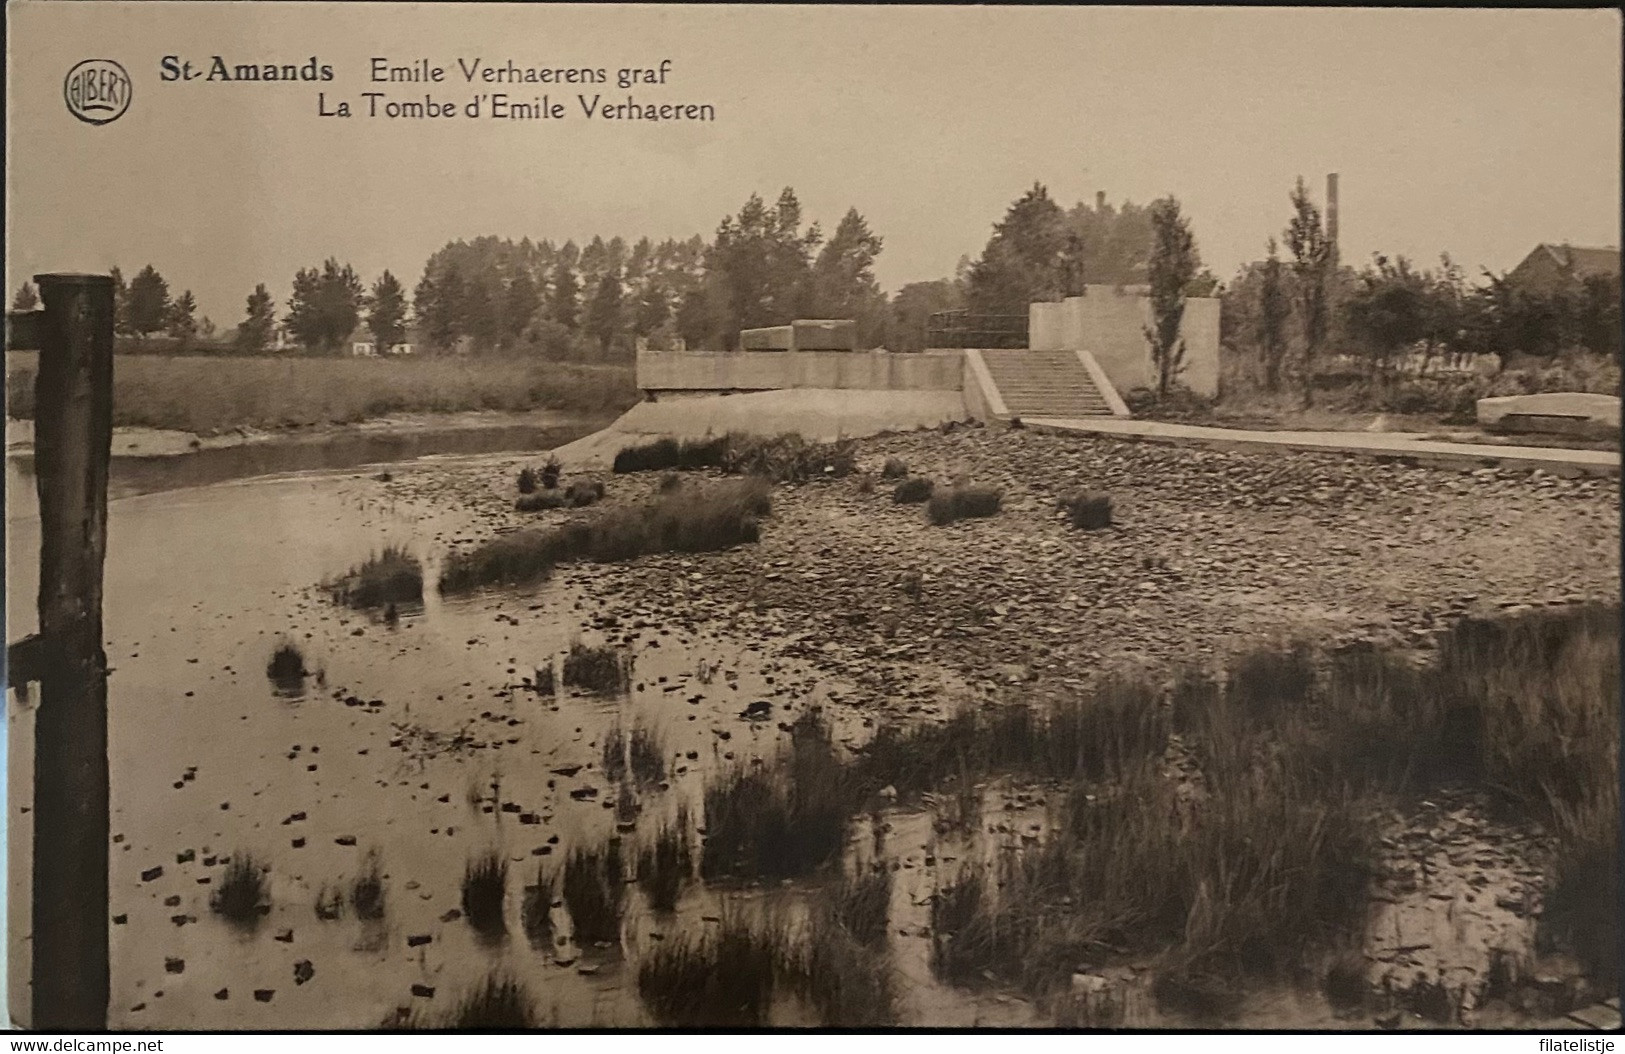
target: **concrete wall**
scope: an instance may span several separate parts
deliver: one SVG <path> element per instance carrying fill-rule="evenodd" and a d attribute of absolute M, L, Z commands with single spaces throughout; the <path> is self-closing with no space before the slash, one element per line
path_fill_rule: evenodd
<path fill-rule="evenodd" d="M 1150 297 L 1119 292 L 1115 286 L 1089 285 L 1085 296 L 1071 297 L 1060 303 L 1035 303 L 1029 306 L 1029 347 L 1039 350 L 1086 350 L 1092 354 L 1120 394 L 1137 387 L 1155 388 L 1156 376 L 1144 330 L 1152 321 Z M 1187 298 L 1181 333 L 1186 343 L 1185 366 L 1178 379 L 1193 390 L 1208 396 L 1217 395 L 1219 374 L 1219 298 Z"/>
<path fill-rule="evenodd" d="M 637 354 L 637 386 L 644 391 L 744 392 L 800 388 L 917 391 L 961 391 L 963 376 L 962 352 L 953 349 L 916 353 L 809 351 L 672 352 L 647 350 Z"/>

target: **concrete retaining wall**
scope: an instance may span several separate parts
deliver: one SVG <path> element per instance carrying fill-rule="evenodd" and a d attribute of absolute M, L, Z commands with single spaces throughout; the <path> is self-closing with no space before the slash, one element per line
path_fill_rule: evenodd
<path fill-rule="evenodd" d="M 960 391 L 963 383 L 963 354 L 955 349 L 912 353 L 813 351 L 708 352 L 704 351 L 642 351 L 637 355 L 637 386 L 646 391 L 748 392 L 801 388 L 912 391 Z"/>
<path fill-rule="evenodd" d="M 1104 285 L 1089 285 L 1085 296 L 1071 297 L 1060 303 L 1033 303 L 1029 313 L 1029 347 L 1039 350 L 1086 350 L 1092 354 L 1120 394 L 1136 387 L 1155 388 L 1156 376 L 1144 330 L 1152 321 L 1151 298 Z M 1219 372 L 1219 299 L 1210 297 L 1186 299 L 1181 335 L 1186 344 L 1185 367 L 1178 379 L 1196 392 L 1210 396 L 1217 395 Z"/>

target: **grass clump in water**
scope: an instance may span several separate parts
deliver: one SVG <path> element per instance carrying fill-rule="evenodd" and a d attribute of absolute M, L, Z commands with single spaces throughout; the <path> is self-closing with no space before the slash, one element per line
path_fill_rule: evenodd
<path fill-rule="evenodd" d="M 610 645 L 593 646 L 574 641 L 563 661 L 562 680 L 564 685 L 582 688 L 594 693 L 616 693 L 626 691 L 631 682 L 633 662 L 632 655 Z"/>
<path fill-rule="evenodd" d="M 777 979 L 787 952 L 788 938 L 783 928 L 772 923 L 752 925 L 731 913 L 725 913 L 715 932 L 696 939 L 686 934 L 656 946 L 639 964 L 637 983 L 641 999 L 658 1021 L 669 1027 L 760 1027 L 767 1023 Z"/>
<path fill-rule="evenodd" d="M 492 974 L 477 988 L 463 996 L 442 1028 L 463 1031 L 517 1031 L 534 1029 L 538 1024 L 530 995 L 521 983 L 507 976 Z"/>
<path fill-rule="evenodd" d="M 573 850 L 565 864 L 562 887 L 563 898 L 571 916 L 577 940 L 584 943 L 613 943 L 619 940 L 625 883 L 623 875 L 620 838 L 612 838 L 602 848 Z"/>
<path fill-rule="evenodd" d="M 423 576 L 421 562 L 401 547 L 389 546 L 340 578 L 327 584 L 326 589 L 339 602 L 358 608 L 377 607 L 392 603 L 420 603 L 423 595 Z"/>
<path fill-rule="evenodd" d="M 886 938 L 892 889 L 892 872 L 883 862 L 856 876 L 844 876 L 833 892 L 831 909 L 834 920 L 861 944 L 872 947 L 883 945 Z"/>
<path fill-rule="evenodd" d="M 629 738 L 618 725 L 607 734 L 602 751 L 603 772 L 609 781 L 619 783 L 629 770 L 637 784 L 645 787 L 661 783 L 666 777 L 664 740 L 655 731 L 640 725 L 634 728 Z"/>
<path fill-rule="evenodd" d="M 291 641 L 282 641 L 277 647 L 267 665 L 267 676 L 276 691 L 281 694 L 296 694 L 302 691 L 306 675 L 304 655 L 297 644 Z"/>
<path fill-rule="evenodd" d="M 855 803 L 842 765 L 835 756 L 828 727 L 816 713 L 808 713 L 792 726 L 790 747 L 783 771 L 737 770 L 710 781 L 704 792 L 706 833 L 701 860 L 703 878 L 779 879 L 808 875 L 838 856 Z"/>
<path fill-rule="evenodd" d="M 211 896 L 211 909 L 217 914 L 239 927 L 252 928 L 270 911 L 270 894 L 266 867 L 250 854 L 233 854 L 227 862 L 219 883 Z"/>
<path fill-rule="evenodd" d="M 553 932 L 551 916 L 551 909 L 555 893 L 553 881 L 544 868 L 539 865 L 534 885 L 526 887 L 522 909 L 522 923 L 525 933 L 534 947 L 543 948 L 548 947 Z"/>
<path fill-rule="evenodd" d="M 508 862 L 495 850 L 490 850 L 471 860 L 466 865 L 461 890 L 461 901 L 463 913 L 471 927 L 484 938 L 498 938 L 506 932 L 505 903 Z"/>
<path fill-rule="evenodd" d="M 692 876 L 692 863 L 690 849 L 690 822 L 686 807 L 681 807 L 674 825 L 662 825 L 651 844 L 642 849 L 638 864 L 638 882 L 656 911 L 669 912 L 674 911 L 683 886 Z"/>
<path fill-rule="evenodd" d="M 369 853 L 363 871 L 354 880 L 351 887 L 350 902 L 358 918 L 370 921 L 383 919 L 386 912 L 386 898 L 377 853 Z"/>

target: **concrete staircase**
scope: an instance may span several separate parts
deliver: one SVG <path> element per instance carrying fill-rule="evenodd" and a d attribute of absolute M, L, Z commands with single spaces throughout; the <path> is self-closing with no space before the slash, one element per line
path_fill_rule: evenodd
<path fill-rule="evenodd" d="M 987 349 L 980 352 L 988 372 L 1010 415 L 1018 417 L 1112 417 L 1112 409 L 1075 353 L 1069 350 L 1045 351 L 1022 349 Z"/>

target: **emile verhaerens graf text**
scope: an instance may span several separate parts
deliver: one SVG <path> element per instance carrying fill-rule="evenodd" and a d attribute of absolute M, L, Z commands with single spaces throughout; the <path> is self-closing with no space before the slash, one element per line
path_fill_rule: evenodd
<path fill-rule="evenodd" d="M 674 60 L 666 58 L 620 67 L 527 63 L 506 59 L 493 61 L 480 57 L 459 57 L 447 65 L 425 58 L 401 59 L 371 57 L 358 72 L 316 57 L 295 61 L 212 55 L 201 59 L 169 54 L 160 59 L 160 82 L 237 90 L 252 86 L 317 85 L 312 107 L 317 118 L 367 118 L 393 120 L 441 120 L 558 121 L 574 119 L 626 122 L 715 122 L 715 104 L 666 97 L 677 82 Z"/>

